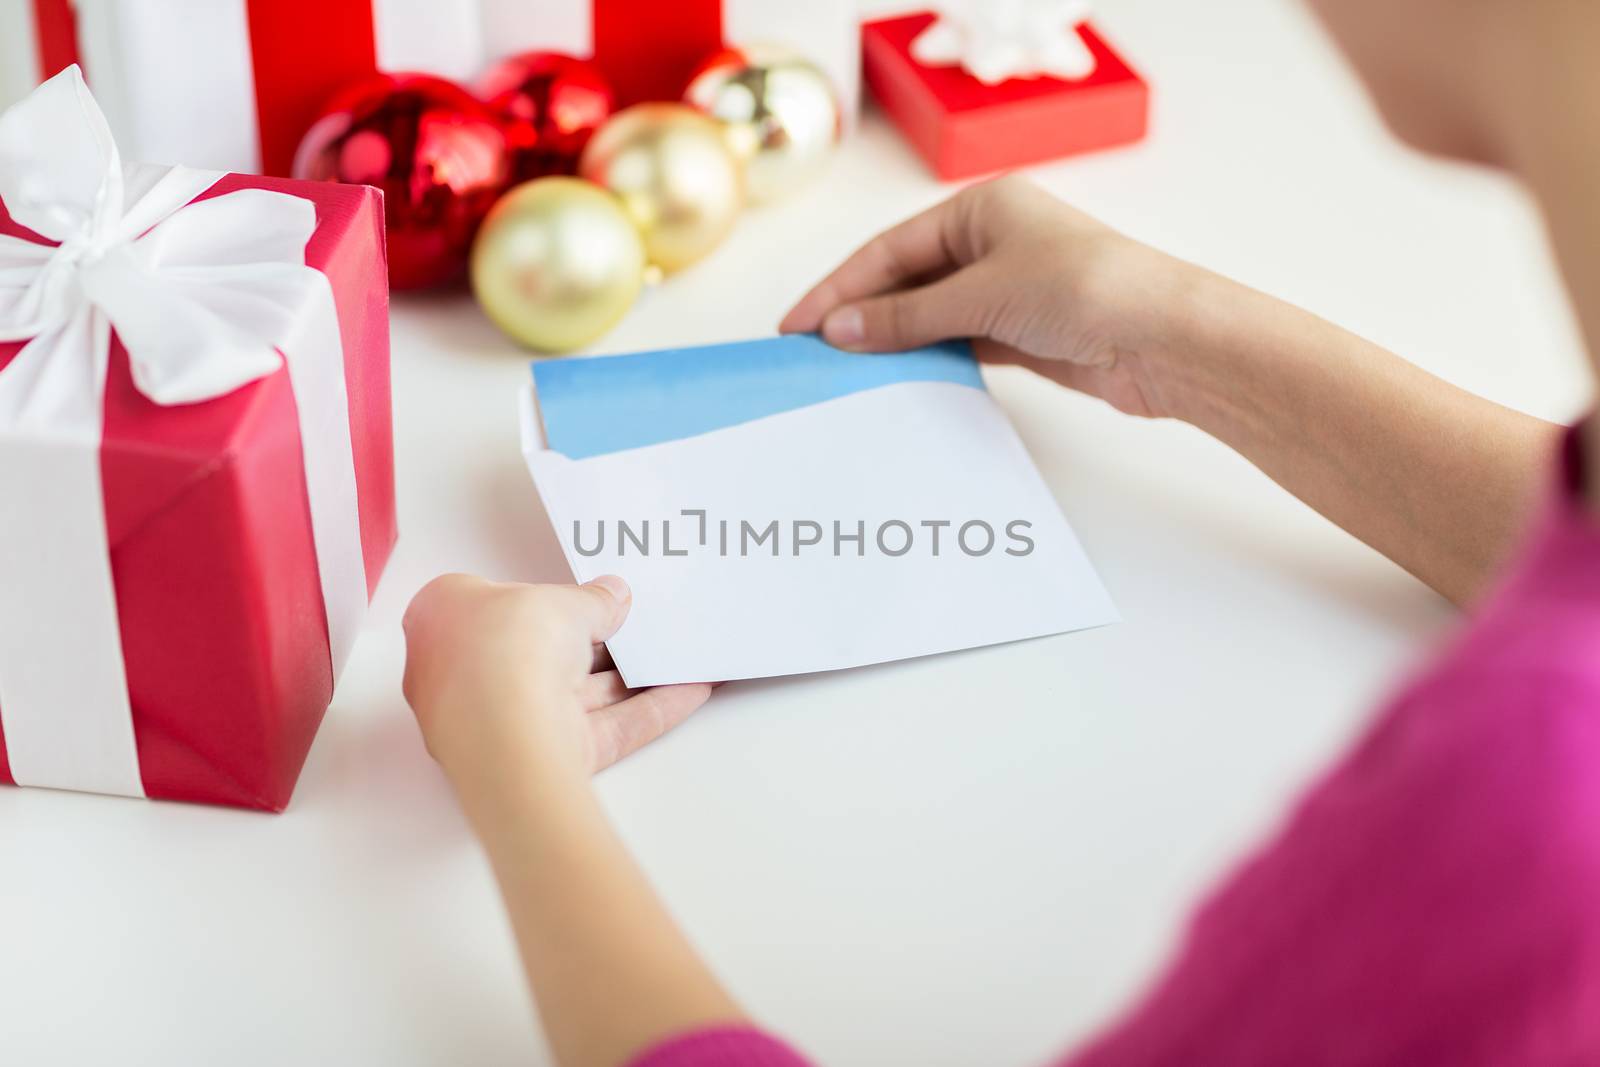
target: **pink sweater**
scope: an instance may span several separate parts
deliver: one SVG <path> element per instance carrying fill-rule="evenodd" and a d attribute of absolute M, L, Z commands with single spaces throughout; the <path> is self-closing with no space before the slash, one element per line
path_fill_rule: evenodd
<path fill-rule="evenodd" d="M 1185 941 L 1163 976 L 1127 1016 L 1087 1046 L 1059 1060 L 1059 1067 L 1403 1065 L 1407 1067 L 1557 1067 L 1600 1064 L 1600 525 L 1578 500 L 1583 477 L 1575 434 L 1568 436 L 1559 491 L 1510 576 L 1448 651 L 1381 714 L 1359 742 L 1296 805 L 1279 834 L 1233 874 L 1193 916 Z M 756 1030 L 726 1029 L 686 1035 L 647 1051 L 632 1067 L 808 1067 L 804 1057 Z"/>

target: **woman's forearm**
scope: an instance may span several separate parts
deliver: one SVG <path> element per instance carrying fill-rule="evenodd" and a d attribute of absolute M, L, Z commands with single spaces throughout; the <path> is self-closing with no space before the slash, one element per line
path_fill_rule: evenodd
<path fill-rule="evenodd" d="M 689 945 L 617 837 L 584 776 L 558 767 L 530 766 L 464 789 L 463 804 L 483 839 L 507 905 L 523 962 L 551 1048 L 560 1067 L 618 1067 L 664 1038 L 712 1025 L 743 1022 L 744 1016 Z"/>
<path fill-rule="evenodd" d="M 1151 352 L 1147 374 L 1164 410 L 1193 424 L 1231 446 L 1296 496 L 1457 603 L 1471 602 L 1507 558 L 1536 500 L 1559 428 L 1463 391 L 1316 316 L 1214 275 L 1198 273 L 1184 295 L 1182 341 Z"/>

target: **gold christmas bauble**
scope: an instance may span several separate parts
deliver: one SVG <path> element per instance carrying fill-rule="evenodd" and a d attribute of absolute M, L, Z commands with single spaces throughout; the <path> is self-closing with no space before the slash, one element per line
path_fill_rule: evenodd
<path fill-rule="evenodd" d="M 501 329 L 522 344 L 552 353 L 583 347 L 609 330 L 626 314 L 641 290 L 646 263 L 645 250 L 634 224 L 615 197 L 591 183 L 571 177 L 545 177 L 517 186 L 496 204 L 483 223 L 471 253 L 471 282 L 479 303 Z"/>
<path fill-rule="evenodd" d="M 700 259 L 720 243 L 733 226 L 744 200 L 742 169 L 726 145 L 720 125 L 686 104 L 646 103 L 628 107 L 614 116 L 593 135 L 580 158 L 579 175 L 614 192 L 639 229 L 649 260 L 665 271 L 675 271 Z"/>
<path fill-rule="evenodd" d="M 788 196 L 814 179 L 826 164 L 841 136 L 841 106 L 836 92 L 824 70 L 799 55 L 773 46 L 753 46 L 728 50 L 707 65 L 692 81 L 684 94 L 687 103 L 723 123 L 725 136 L 734 153 L 746 164 L 746 190 L 752 202 L 768 202 Z"/>

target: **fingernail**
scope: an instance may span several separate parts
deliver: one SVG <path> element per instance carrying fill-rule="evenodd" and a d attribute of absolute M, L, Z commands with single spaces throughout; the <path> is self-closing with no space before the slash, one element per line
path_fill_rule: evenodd
<path fill-rule="evenodd" d="M 825 339 L 834 344 L 844 346 L 860 343 L 864 337 L 864 320 L 859 307 L 847 306 L 835 310 L 828 315 L 823 324 L 823 334 Z"/>
<path fill-rule="evenodd" d="M 631 596 L 631 590 L 623 579 L 614 575 L 603 575 L 593 580 L 588 584 L 606 589 L 612 596 L 620 602 L 627 602 Z"/>

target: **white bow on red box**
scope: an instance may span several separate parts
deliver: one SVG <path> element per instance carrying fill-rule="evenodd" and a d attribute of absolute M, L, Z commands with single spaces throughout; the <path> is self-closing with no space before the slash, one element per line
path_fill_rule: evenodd
<path fill-rule="evenodd" d="M 102 449 L 114 338 L 133 386 L 121 399 L 197 411 L 287 367 L 299 420 L 298 448 L 322 602 L 301 623 L 326 624 L 327 643 L 314 675 L 337 674 L 354 642 L 369 596 L 342 325 L 330 279 L 309 261 L 320 209 L 307 198 L 267 188 L 216 189 L 227 176 L 180 167 L 124 166 L 106 123 L 74 65 L 0 117 L 0 262 L 0 348 L 0 407 L 0 723 L 0 777 L 22 784 L 145 796 L 131 679 L 124 586 L 114 577 L 110 463 L 130 467 Z M 176 501 L 183 487 L 154 494 L 161 473 L 177 472 L 191 486 L 229 463 L 226 453 L 191 477 L 180 456 L 155 449 L 134 463 L 155 463 L 115 489 L 120 501 L 143 492 Z M 230 711 L 249 705 L 246 692 L 201 692 L 191 706 L 203 723 L 233 736 L 250 735 L 254 725 L 226 730 Z M 217 540 L 230 526 L 185 530 L 185 543 L 223 558 L 235 547 Z M 272 805 L 276 797 L 206 794 L 186 770 L 185 785 L 192 797 Z M 144 646 L 174 639 L 168 633 L 132 631 Z M 177 662 L 203 660 L 217 650 L 177 650 Z M 182 583 L 181 571 L 171 568 L 140 578 Z M 279 507 L 287 506 L 300 486 L 279 484 Z M 180 615 L 204 611 L 203 589 Z"/>
<path fill-rule="evenodd" d="M 959 66 L 986 85 L 996 85 L 1011 79 L 1048 76 L 1077 81 L 1095 72 L 1097 61 L 1077 30 L 1092 15 L 1092 5 L 1086 0 L 942 0 L 936 6 L 936 20 L 913 41 L 912 54 L 920 62 L 933 66 Z"/>

